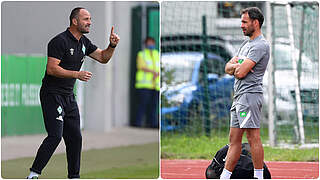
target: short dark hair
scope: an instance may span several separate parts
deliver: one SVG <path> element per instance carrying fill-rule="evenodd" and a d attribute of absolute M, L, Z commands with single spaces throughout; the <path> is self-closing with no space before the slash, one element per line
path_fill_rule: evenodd
<path fill-rule="evenodd" d="M 240 11 L 240 15 L 247 13 L 248 13 L 250 19 L 255 20 L 256 18 L 259 22 L 260 28 L 261 28 L 264 21 L 264 17 L 262 11 L 257 7 L 250 7 L 243 9 Z"/>
<path fill-rule="evenodd" d="M 146 38 L 144 41 L 145 44 L 150 40 L 154 42 L 155 42 L 155 39 L 152 37 L 149 36 L 147 37 Z"/>
<path fill-rule="evenodd" d="M 71 12 L 71 13 L 69 17 L 70 23 L 70 27 L 72 24 L 72 19 L 76 18 L 77 20 L 80 10 L 82 9 L 86 9 L 82 7 L 78 7 L 74 8 Z"/>

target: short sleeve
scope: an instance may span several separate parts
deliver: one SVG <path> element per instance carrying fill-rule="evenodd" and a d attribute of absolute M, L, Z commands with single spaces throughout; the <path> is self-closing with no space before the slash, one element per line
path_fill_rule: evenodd
<path fill-rule="evenodd" d="M 87 37 L 86 40 L 86 54 L 84 54 L 88 56 L 89 55 L 97 49 L 97 46 L 91 43 L 91 42 Z"/>
<path fill-rule="evenodd" d="M 47 52 L 48 57 L 52 57 L 56 58 L 60 60 L 62 60 L 65 52 L 65 42 L 63 41 L 64 40 L 58 37 L 56 37 L 54 38 L 48 43 Z"/>
<path fill-rule="evenodd" d="M 247 58 L 252 60 L 257 63 L 262 59 L 263 59 L 263 56 L 265 56 L 267 51 L 266 47 L 267 49 L 267 47 L 262 44 L 260 45 L 256 45 L 251 48 L 248 53 Z"/>

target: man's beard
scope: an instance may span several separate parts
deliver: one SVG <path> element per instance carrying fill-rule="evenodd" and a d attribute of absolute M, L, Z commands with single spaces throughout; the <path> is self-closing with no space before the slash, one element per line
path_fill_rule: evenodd
<path fill-rule="evenodd" d="M 254 29 L 252 28 L 248 29 L 244 32 L 245 37 L 246 36 L 252 37 L 251 36 L 253 35 Z"/>
<path fill-rule="evenodd" d="M 86 30 L 85 27 L 82 26 L 77 28 L 79 32 L 83 33 L 81 34 L 86 34 L 90 32 Z"/>

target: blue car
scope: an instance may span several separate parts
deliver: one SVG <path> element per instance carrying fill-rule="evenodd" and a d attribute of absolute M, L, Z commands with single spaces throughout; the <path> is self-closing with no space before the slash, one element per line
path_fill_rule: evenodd
<path fill-rule="evenodd" d="M 234 78 L 230 75 L 224 74 L 224 68 L 226 61 L 221 57 L 213 53 L 209 53 L 207 57 L 207 62 L 205 62 L 203 53 L 199 52 L 170 52 L 161 54 L 162 77 L 161 100 L 161 130 L 163 131 L 180 130 L 197 121 L 203 121 L 203 117 L 207 115 L 211 123 L 211 127 L 217 126 L 221 118 L 229 118 L 229 112 L 232 102 Z M 205 83 L 207 81 L 208 93 L 205 93 Z M 207 73 L 206 80 L 203 76 L 205 69 Z M 209 113 L 205 112 L 209 105 Z M 207 102 L 205 98 L 208 98 Z"/>

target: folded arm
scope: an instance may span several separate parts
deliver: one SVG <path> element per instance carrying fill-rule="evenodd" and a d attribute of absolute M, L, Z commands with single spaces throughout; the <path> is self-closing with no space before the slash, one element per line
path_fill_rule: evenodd
<path fill-rule="evenodd" d="M 252 60 L 247 58 L 247 59 L 244 60 L 242 64 L 239 64 L 239 66 L 235 68 L 233 76 L 234 75 L 237 79 L 241 79 L 247 76 L 247 75 L 250 71 L 253 72 L 252 68 L 255 66 L 256 62 L 255 62 Z"/>
<path fill-rule="evenodd" d="M 256 63 L 252 60 L 247 58 L 240 64 L 238 62 L 238 58 L 239 57 L 235 56 L 226 64 L 225 68 L 225 72 L 230 75 L 234 75 L 237 79 L 241 79 L 245 77 L 249 72 L 249 71 L 253 72 L 252 68 L 254 67 Z"/>
<path fill-rule="evenodd" d="M 154 78 L 158 76 L 160 74 L 152 69 L 148 68 L 148 67 L 144 60 L 138 55 L 137 58 L 137 69 L 144 71 L 144 72 L 148 72 L 153 73 L 154 77 Z"/>
<path fill-rule="evenodd" d="M 241 64 L 238 64 L 238 57 L 236 56 L 234 57 L 226 64 L 225 68 L 225 72 L 230 75 L 234 75 L 234 73 L 235 69 Z"/>

